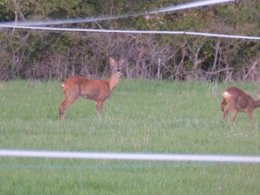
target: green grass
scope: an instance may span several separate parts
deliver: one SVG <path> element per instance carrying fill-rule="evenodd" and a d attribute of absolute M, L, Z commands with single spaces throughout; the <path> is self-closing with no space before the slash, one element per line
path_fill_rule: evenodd
<path fill-rule="evenodd" d="M 223 122 L 219 106 L 222 91 L 231 84 L 197 83 L 184 83 L 160 81 L 127 81 L 123 80 L 106 103 L 104 109 L 105 116 L 101 118 L 97 117 L 94 102 L 81 99 L 65 112 L 65 120 L 62 124 L 58 119 L 58 108 L 63 96 L 58 82 L 38 82 L 20 81 L 4 82 L 0 83 L 0 148 L 38 150 L 89 151 L 168 153 L 175 153 L 251 155 L 259 156 L 260 152 L 260 110 L 256 109 L 254 113 L 255 123 L 249 121 L 246 114 L 239 113 L 235 123 Z M 170 162 L 103 161 L 77 160 L 30 159 L 0 157 L 0 194 L 260 194 L 260 166 L 249 164 L 184 163 Z M 235 85 L 241 87 L 255 98 L 257 90 L 259 90 L 258 84 L 252 83 L 236 83 Z"/>

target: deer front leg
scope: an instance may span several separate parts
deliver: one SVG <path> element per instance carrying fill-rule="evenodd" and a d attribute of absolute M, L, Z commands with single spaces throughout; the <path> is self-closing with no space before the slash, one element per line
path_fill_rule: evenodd
<path fill-rule="evenodd" d="M 96 101 L 96 112 L 98 116 L 104 115 L 103 114 L 103 109 L 104 101 Z"/>

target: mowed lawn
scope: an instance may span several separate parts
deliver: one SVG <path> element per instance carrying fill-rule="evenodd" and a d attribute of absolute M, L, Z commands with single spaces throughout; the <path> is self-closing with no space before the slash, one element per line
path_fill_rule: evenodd
<path fill-rule="evenodd" d="M 64 96 L 57 81 L 42 82 L 36 81 L 13 81 L 0 83 L 0 148 L 5 149 L 69 151 L 147 153 L 215 154 L 260 156 L 260 108 L 254 111 L 255 122 L 251 122 L 245 113 L 239 113 L 235 123 L 223 121 L 220 109 L 221 94 L 226 87 L 233 85 L 240 87 L 255 98 L 260 88 L 258 83 L 228 83 L 222 84 L 210 83 L 154 81 L 142 80 L 134 81 L 122 80 L 119 85 L 105 105 L 103 117 L 96 117 L 95 102 L 79 98 L 65 113 L 65 122 L 60 122 L 58 118 L 58 107 Z M 42 159 L 0 157 L 0 194 L 260 194 L 260 164 L 234 164 L 175 162 L 141 161 L 117 161 Z"/>

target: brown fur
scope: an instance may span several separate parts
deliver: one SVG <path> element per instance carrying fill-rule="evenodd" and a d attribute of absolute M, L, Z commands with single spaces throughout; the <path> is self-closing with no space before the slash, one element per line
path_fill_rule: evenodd
<path fill-rule="evenodd" d="M 223 113 L 223 119 L 225 119 L 227 117 L 228 113 L 231 113 L 232 117 L 232 121 L 235 121 L 238 112 L 243 112 L 247 113 L 248 117 L 252 120 L 253 118 L 252 114 L 254 109 L 260 106 L 260 100 L 255 101 L 251 96 L 247 94 L 243 91 L 235 87 L 231 87 L 227 89 L 222 93 L 223 98 L 220 105 L 221 109 Z"/>
<path fill-rule="evenodd" d="M 114 60 L 111 56 L 109 59 L 109 63 L 111 67 L 112 71 L 111 79 L 107 80 L 94 80 L 88 79 L 83 77 L 75 76 L 70 77 L 64 81 L 61 85 L 65 96 L 63 101 L 61 102 L 59 110 L 60 119 L 64 119 L 64 113 L 67 108 L 80 97 L 86 98 L 95 101 L 96 105 L 96 109 L 98 114 L 102 113 L 103 106 L 105 101 L 106 100 L 111 96 L 112 90 L 118 85 L 120 78 L 121 74 L 121 70 L 122 64 L 125 62 L 122 59 L 118 61 Z"/>

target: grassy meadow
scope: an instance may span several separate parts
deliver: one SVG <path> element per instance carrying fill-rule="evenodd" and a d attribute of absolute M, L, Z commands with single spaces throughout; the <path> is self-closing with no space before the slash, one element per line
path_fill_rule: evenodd
<path fill-rule="evenodd" d="M 143 80 L 133 81 L 122 80 L 104 107 L 104 117 L 96 117 L 95 105 L 93 101 L 80 99 L 71 106 L 65 113 L 65 122 L 60 122 L 58 118 L 58 107 L 64 96 L 57 81 L 42 82 L 36 81 L 13 81 L 0 83 L 0 149 L 40 150 L 85 151 L 120 152 L 169 153 L 201 154 L 255 155 L 260 156 L 260 108 L 254 111 L 255 122 L 251 122 L 245 113 L 239 113 L 235 123 L 223 121 L 219 105 L 221 100 L 221 93 L 228 86 L 235 85 L 243 89 L 255 98 L 260 85 L 256 83 L 244 83 L 222 84 L 210 83 L 154 81 Z M 72 160 L 16 158 L 0 157 L 0 194 L 163 194 L 260 194 L 260 164 L 233 164 L 167 162 Z"/>

